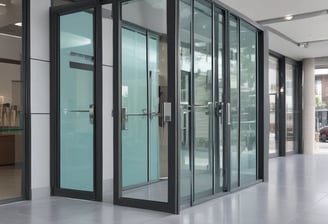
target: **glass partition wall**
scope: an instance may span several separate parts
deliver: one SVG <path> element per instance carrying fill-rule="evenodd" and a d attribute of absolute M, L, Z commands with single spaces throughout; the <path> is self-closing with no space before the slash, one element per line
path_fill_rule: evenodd
<path fill-rule="evenodd" d="M 265 169 L 258 162 L 261 146 L 260 140 L 263 136 L 258 136 L 264 126 L 258 122 L 259 116 L 259 105 L 263 104 L 259 95 L 259 83 L 263 82 L 264 71 L 263 64 L 263 33 L 255 23 L 241 19 L 238 13 L 228 11 L 213 2 L 202 0 L 120 0 L 112 2 L 113 28 L 113 74 L 114 168 L 114 204 L 178 213 L 181 206 L 191 206 L 221 194 L 230 192 L 254 183 L 265 176 L 258 171 Z M 52 120 L 55 134 L 53 138 L 54 177 L 53 178 L 54 194 L 59 195 L 97 200 L 101 200 L 99 184 L 101 184 L 101 156 L 102 122 L 101 118 L 102 98 L 99 86 L 105 86 L 101 77 L 102 54 L 106 55 L 106 48 L 102 48 L 101 44 L 106 45 L 106 39 L 101 40 L 102 35 L 100 27 L 106 30 L 106 25 L 101 23 L 101 6 L 109 1 L 85 1 L 78 2 L 59 1 L 60 7 L 54 7 L 53 16 L 56 25 L 54 29 L 56 39 L 52 41 L 58 49 L 54 52 L 53 73 L 55 103 L 52 108 L 56 118 Z M 83 29 L 74 24 L 84 23 Z"/>
<path fill-rule="evenodd" d="M 202 0 L 180 0 L 179 16 L 179 61 L 180 65 L 179 69 L 180 131 L 179 160 L 180 164 L 180 206 L 188 206 L 199 203 L 207 199 L 254 183 L 259 179 L 258 170 L 258 74 L 259 70 L 258 61 L 258 44 L 259 34 L 256 28 L 234 15 L 228 13 L 215 5 Z"/>

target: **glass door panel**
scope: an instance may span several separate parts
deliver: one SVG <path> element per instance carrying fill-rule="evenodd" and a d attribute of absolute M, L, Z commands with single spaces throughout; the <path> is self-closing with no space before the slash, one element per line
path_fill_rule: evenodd
<path fill-rule="evenodd" d="M 276 94 L 271 94 L 269 95 L 270 111 L 270 125 L 269 144 L 269 154 L 273 155 L 276 154 L 277 154 L 278 145 L 277 132 L 277 123 L 278 125 L 277 118 L 277 109 L 276 111 L 277 105 L 277 99 Z"/>
<path fill-rule="evenodd" d="M 272 155 L 278 155 L 279 143 L 279 137 L 278 129 L 279 131 L 278 123 L 279 125 L 278 118 L 278 108 L 279 80 L 279 61 L 277 58 L 270 56 L 269 59 L 269 92 L 270 114 L 270 124 L 269 145 L 269 154 Z"/>
<path fill-rule="evenodd" d="M 94 168 L 93 160 L 94 152 L 94 128 L 93 121 L 94 89 L 94 44 L 93 9 L 78 12 L 67 15 L 60 16 L 60 110 L 60 167 L 60 188 L 84 191 L 94 191 Z M 78 26 L 75 24 L 83 24 L 83 26 Z"/>
<path fill-rule="evenodd" d="M 123 27 L 122 32 L 122 57 L 122 81 L 122 110 L 125 115 L 122 127 L 122 188 L 148 183 L 148 153 L 147 149 L 148 145 L 147 138 L 148 133 L 147 106 L 147 66 L 146 62 L 147 58 L 146 39 L 146 35 Z"/>
<path fill-rule="evenodd" d="M 121 78 L 121 98 L 122 102 L 121 109 L 121 128 L 122 172 L 121 176 L 122 182 L 121 194 L 123 200 L 127 198 L 132 199 L 139 199 L 157 202 L 168 202 L 168 121 L 168 117 L 164 115 L 164 111 L 171 110 L 167 108 L 168 87 L 167 64 L 167 40 L 166 25 L 158 21 L 166 21 L 166 0 L 156 1 L 136 0 L 138 1 L 125 1 L 121 3 L 123 25 L 121 29 L 122 33 L 121 46 L 122 53 L 121 64 L 122 69 Z M 151 15 L 156 15 L 156 18 L 150 20 Z M 147 15 L 147 20 L 142 19 L 143 15 Z"/>
<path fill-rule="evenodd" d="M 168 147 L 165 145 L 160 144 L 168 140 L 164 141 L 162 140 L 160 143 L 160 135 L 164 138 L 163 125 L 160 119 L 160 102 L 161 98 L 160 93 L 164 89 L 160 90 L 159 87 L 160 87 L 159 80 L 160 76 L 159 69 L 159 59 L 158 61 L 159 53 L 159 42 L 158 37 L 148 35 L 148 88 L 149 106 L 149 110 L 148 114 L 149 124 L 150 160 L 150 181 L 155 181 L 159 180 L 161 170 L 159 169 L 162 168 L 158 166 L 160 157 L 159 153 L 165 151 L 160 149 L 160 147 Z M 162 173 L 163 178 L 167 177 L 167 174 L 163 168 Z M 161 157 L 168 156 L 165 152 Z"/>
<path fill-rule="evenodd" d="M 193 76 L 194 100 L 194 141 L 194 196 L 196 200 L 212 194 L 213 186 L 213 166 L 212 139 L 213 119 L 213 115 L 212 111 L 213 107 L 213 102 L 212 61 L 212 8 L 201 2 L 195 1 L 194 18 L 194 72 Z"/>
<path fill-rule="evenodd" d="M 224 87 L 225 87 L 224 83 L 225 79 L 224 74 L 224 59 L 223 61 L 224 53 L 224 18 L 220 10 L 217 14 L 217 23 L 216 21 L 217 29 L 216 33 L 217 47 L 217 75 L 215 81 L 216 88 L 215 89 L 216 101 L 215 105 L 216 109 L 215 111 L 216 121 L 215 138 L 216 142 L 215 146 L 216 162 L 215 176 L 216 176 L 215 180 L 216 182 L 215 186 L 216 192 L 221 192 L 224 187 L 224 170 L 226 162 L 224 160 L 225 153 L 224 150 L 224 109 L 225 97 L 224 95 L 225 91 Z"/>
<path fill-rule="evenodd" d="M 191 132 L 192 128 L 191 119 L 191 83 L 191 70 L 192 66 L 191 47 L 191 29 L 192 13 L 191 0 L 181 0 L 179 9 L 180 11 L 179 15 L 180 15 L 179 21 L 180 27 L 179 31 L 180 37 L 180 102 L 180 152 L 180 168 L 180 198 L 181 204 L 190 204 L 191 198 L 192 169 L 191 156 Z"/>
<path fill-rule="evenodd" d="M 256 181 L 257 177 L 257 100 L 257 36 L 257 32 L 247 24 L 241 21 L 240 26 L 240 102 L 240 132 L 239 136 L 240 158 L 240 185 L 242 186 Z"/>
<path fill-rule="evenodd" d="M 294 95 L 295 88 L 294 90 L 295 82 L 295 73 L 294 66 L 290 64 L 286 63 L 286 84 L 285 82 L 286 109 L 286 152 L 291 152 L 295 150 L 295 142 L 294 144 L 295 138 L 295 134 L 294 125 L 295 127 L 294 120 L 294 110 L 295 110 L 294 106 L 295 102 L 294 100 L 295 94 Z"/>
<path fill-rule="evenodd" d="M 229 22 L 229 42 L 230 50 L 229 48 L 230 56 L 230 114 L 231 118 L 230 133 L 230 155 L 231 161 L 230 159 L 231 189 L 235 188 L 239 186 L 239 25 L 236 17 L 230 15 Z"/>

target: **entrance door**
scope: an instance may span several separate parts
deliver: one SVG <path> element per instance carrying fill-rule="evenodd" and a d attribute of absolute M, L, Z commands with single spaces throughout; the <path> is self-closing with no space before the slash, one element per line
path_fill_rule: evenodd
<path fill-rule="evenodd" d="M 175 20 L 167 18 L 168 9 L 176 7 L 174 1 L 160 0 L 155 1 L 141 0 L 132 0 L 130 1 L 120 1 L 116 9 L 120 14 L 120 23 L 117 29 L 119 36 L 116 58 L 119 66 L 117 70 L 117 77 L 114 81 L 114 87 L 118 87 L 114 92 L 114 99 L 118 100 L 114 108 L 114 154 L 115 158 L 114 167 L 115 188 L 114 202 L 118 204 L 177 213 L 176 185 L 176 135 L 177 137 L 175 100 L 176 94 L 175 60 L 176 54 L 175 49 Z"/>
<path fill-rule="evenodd" d="M 128 189 L 132 187 L 141 186 L 152 182 L 156 182 L 160 180 L 160 165 L 159 161 L 160 155 L 160 133 L 163 126 L 160 111 L 160 98 L 164 93 L 164 89 L 159 86 L 159 79 L 160 79 L 158 70 L 159 63 L 158 58 L 159 40 L 158 36 L 145 31 L 134 30 L 133 28 L 125 27 L 122 30 L 122 66 L 122 113 L 124 114 L 122 126 L 122 182 L 123 189 Z M 163 178 L 167 177 L 167 171 L 165 175 L 164 167 L 162 167 Z M 123 195 L 130 195 L 129 191 L 125 191 Z M 137 58 L 137 60 L 130 60 L 133 59 Z M 135 57 L 136 54 L 140 56 Z"/>
<path fill-rule="evenodd" d="M 53 169 L 53 173 L 52 194 L 57 195 L 89 199 L 94 199 L 101 200 L 101 161 L 99 157 L 101 150 L 101 119 L 101 81 L 99 78 L 99 70 L 97 67 L 97 56 L 95 53 L 95 9 L 91 7 L 73 11 L 71 9 L 63 10 L 53 10 L 54 33 L 56 48 L 54 54 L 52 81 L 53 89 L 53 96 L 55 100 L 52 105 L 53 155 L 54 164 Z"/>
<path fill-rule="evenodd" d="M 124 197 L 140 198 L 140 193 L 136 188 L 149 187 L 151 183 L 154 189 L 157 184 L 159 188 L 167 189 L 167 167 L 163 162 L 167 162 L 167 158 L 164 156 L 167 151 L 163 146 L 165 137 L 164 133 L 165 127 L 161 112 L 161 106 L 166 94 L 165 85 L 160 85 L 160 78 L 162 78 L 162 84 L 165 77 L 160 76 L 159 49 L 160 41 L 158 36 L 148 31 L 133 28 L 126 26 L 122 28 L 122 115 L 122 188 Z M 167 201 L 167 193 L 161 195 L 148 195 L 147 198 L 157 201 Z M 160 162 L 160 156 L 162 160 L 162 164 Z"/>
<path fill-rule="evenodd" d="M 211 5 L 202 0 L 195 0 L 193 18 L 191 4 L 184 1 L 180 1 L 180 20 L 181 34 L 180 53 L 181 57 L 180 64 L 180 117 L 181 121 L 180 132 L 180 199 L 183 204 L 191 204 L 198 203 L 206 198 L 225 190 L 226 183 L 224 174 L 225 164 L 224 155 L 225 157 L 224 134 L 224 110 L 226 101 L 225 90 L 224 63 L 223 59 L 224 55 L 224 17 L 222 11 L 218 9 L 213 10 Z M 193 20 L 194 26 L 189 26 L 191 25 Z M 213 42 L 213 35 L 215 38 Z"/>

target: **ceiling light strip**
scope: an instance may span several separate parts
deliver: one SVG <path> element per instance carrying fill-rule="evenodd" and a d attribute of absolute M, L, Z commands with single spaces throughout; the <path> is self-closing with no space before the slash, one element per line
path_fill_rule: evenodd
<path fill-rule="evenodd" d="M 262 25 L 265 25 L 274 23 L 278 23 L 291 21 L 303 19 L 311 18 L 319 16 L 327 15 L 328 13 L 328 9 L 324 9 L 326 10 L 322 10 L 310 12 L 299 14 L 290 14 L 283 17 L 280 17 L 268 19 L 258 21 L 256 22 Z"/>

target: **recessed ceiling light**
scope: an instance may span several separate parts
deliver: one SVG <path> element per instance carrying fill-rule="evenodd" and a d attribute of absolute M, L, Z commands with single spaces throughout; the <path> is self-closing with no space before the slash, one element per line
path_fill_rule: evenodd
<path fill-rule="evenodd" d="M 0 6 L 5 7 L 6 7 L 6 4 L 4 3 L 0 3 Z"/>
<path fill-rule="evenodd" d="M 18 22 L 13 25 L 21 27 L 22 26 L 22 22 Z"/>
<path fill-rule="evenodd" d="M 293 15 L 287 15 L 283 18 L 286 20 L 292 20 L 293 19 Z"/>

